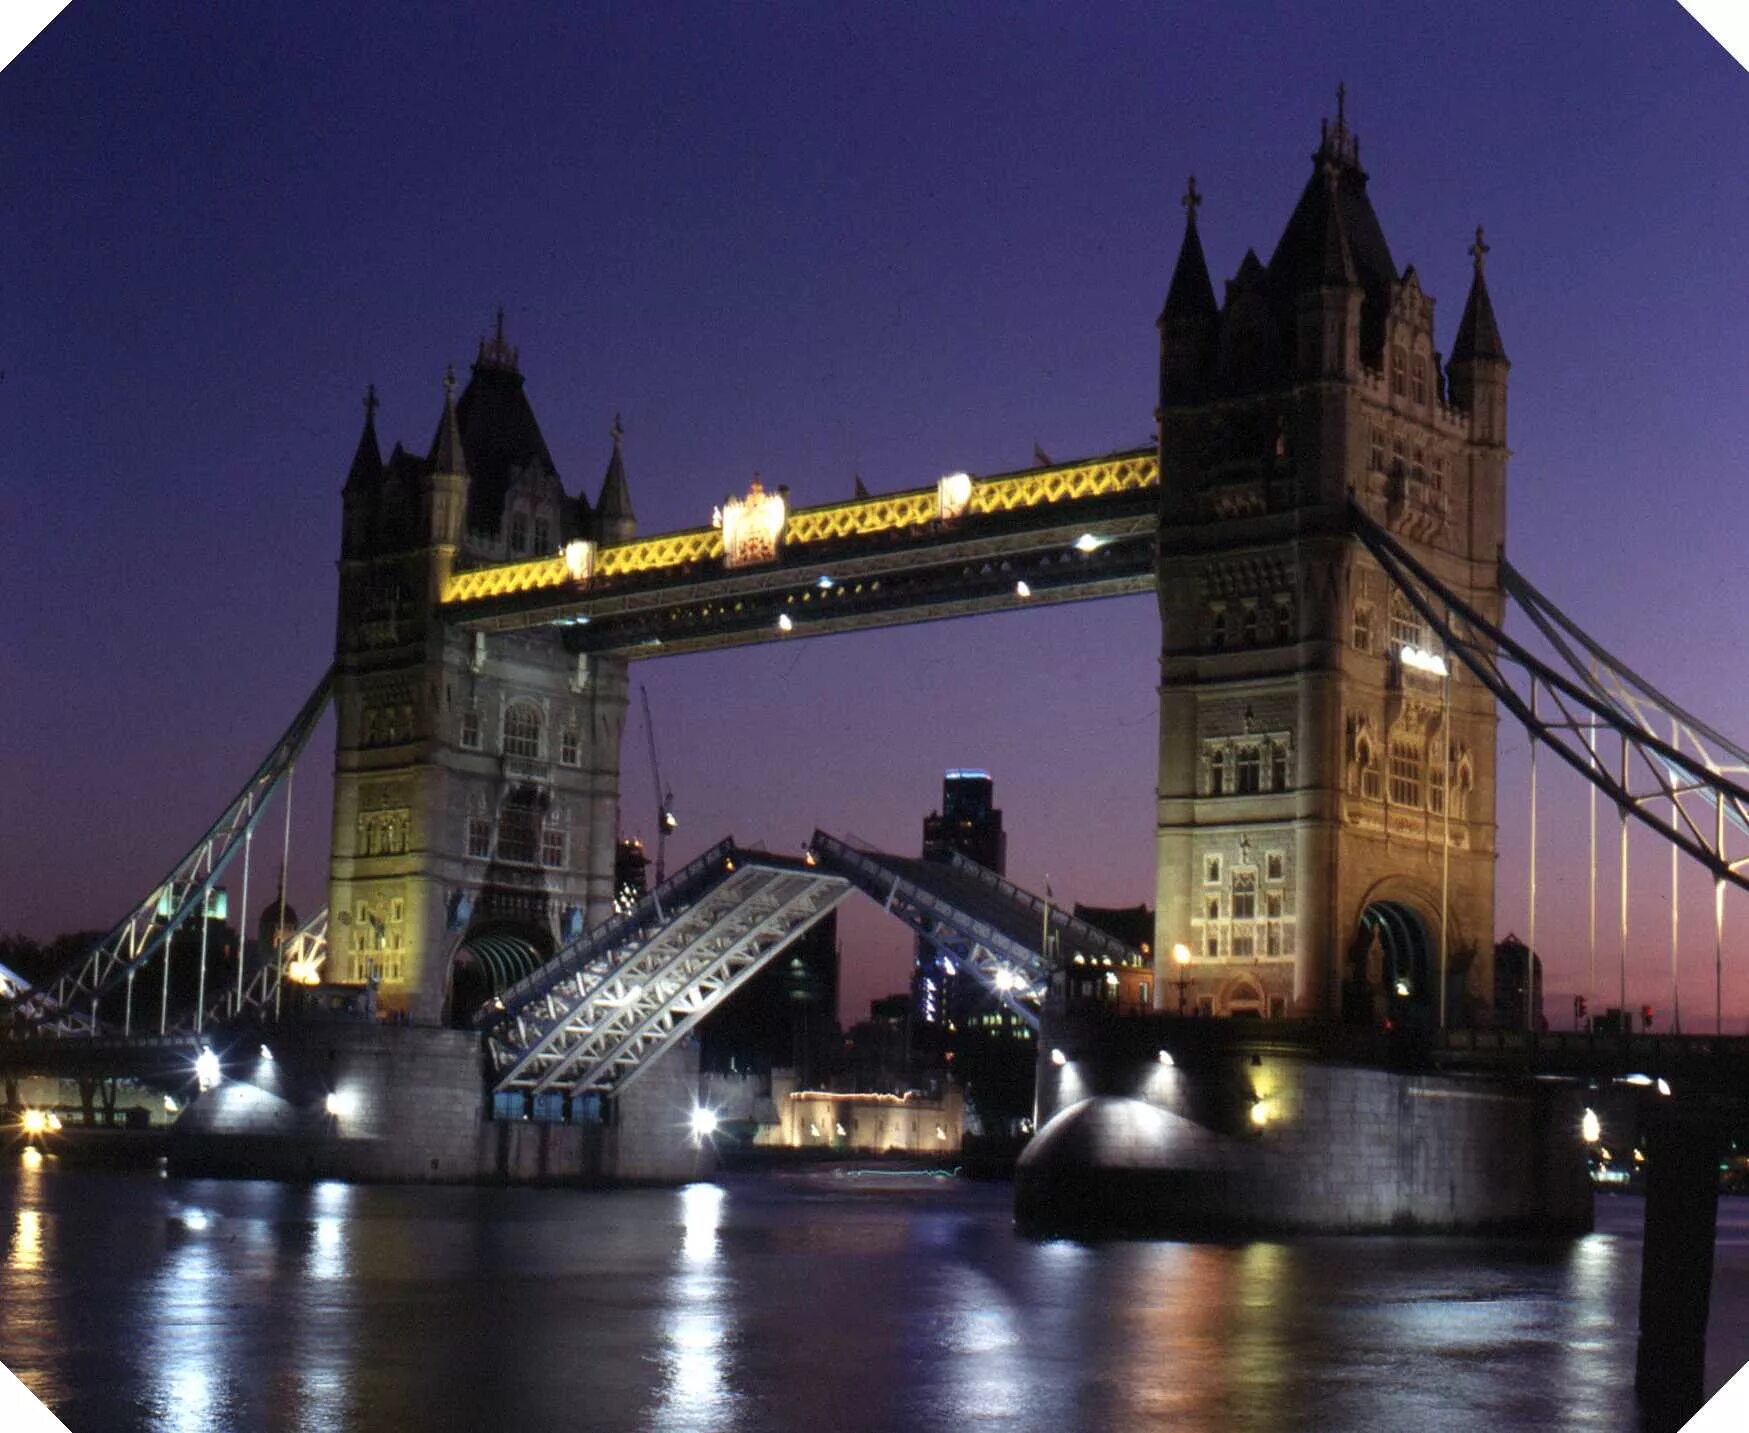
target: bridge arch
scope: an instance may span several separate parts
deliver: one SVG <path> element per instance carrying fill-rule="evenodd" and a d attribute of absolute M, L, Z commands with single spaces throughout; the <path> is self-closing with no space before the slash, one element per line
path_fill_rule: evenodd
<path fill-rule="evenodd" d="M 499 920 L 483 922 L 471 928 L 457 944 L 449 962 L 449 1023 L 461 1028 L 472 1028 L 475 1014 L 488 1001 L 545 964 L 555 950 L 551 933 L 528 923 Z"/>

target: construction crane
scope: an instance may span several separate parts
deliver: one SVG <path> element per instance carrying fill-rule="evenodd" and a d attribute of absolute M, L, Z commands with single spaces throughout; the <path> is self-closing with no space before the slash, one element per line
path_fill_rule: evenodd
<path fill-rule="evenodd" d="M 645 722 L 654 793 L 657 799 L 658 811 L 657 838 L 654 885 L 661 886 L 665 878 L 665 854 L 667 837 L 678 825 L 671 808 L 672 792 L 664 787 L 660 774 L 651 710 L 646 686 L 639 684 Z"/>

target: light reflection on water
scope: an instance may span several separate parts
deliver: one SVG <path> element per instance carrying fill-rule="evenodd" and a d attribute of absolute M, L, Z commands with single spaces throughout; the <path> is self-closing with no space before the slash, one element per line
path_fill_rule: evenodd
<path fill-rule="evenodd" d="M 606 1194 L 553 1190 L 393 1189 L 189 1181 L 59 1168 L 0 1169 L 0 1358 L 44 1394 L 78 1433 L 143 1430 L 648 1429 L 1152 1429 L 1529 1430 L 1631 1429 L 1640 1203 L 1620 1196 L 1600 1202 L 1600 1234 L 1563 1244 L 1328 1239 L 1238 1244 L 1030 1241 L 1012 1232 L 1005 1188 L 936 1181 L 875 1191 L 822 1175 Z M 1749 1208 L 1723 1204 L 1710 1383 L 1721 1383 L 1749 1353 Z"/>

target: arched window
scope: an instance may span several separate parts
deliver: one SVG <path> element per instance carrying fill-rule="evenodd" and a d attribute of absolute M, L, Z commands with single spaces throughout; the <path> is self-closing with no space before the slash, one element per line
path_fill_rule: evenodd
<path fill-rule="evenodd" d="M 1421 743 L 1406 734 L 1396 734 L 1391 737 L 1388 748 L 1388 791 L 1391 804 L 1411 808 L 1420 808 L 1423 803 L 1423 779 L 1424 755 Z"/>
<path fill-rule="evenodd" d="M 1244 609 L 1241 628 L 1243 644 L 1252 647 L 1258 643 L 1260 632 L 1260 619 L 1258 609 L 1254 606 L 1249 606 Z"/>
<path fill-rule="evenodd" d="M 1225 783 L 1226 762 L 1224 749 L 1215 749 L 1210 758 L 1210 795 L 1220 795 L 1224 793 Z"/>
<path fill-rule="evenodd" d="M 1288 758 L 1286 746 L 1278 741 L 1270 746 L 1270 790 L 1285 791 L 1288 785 Z"/>
<path fill-rule="evenodd" d="M 1224 610 L 1216 610 L 1210 620 L 1210 645 L 1217 648 L 1226 646 L 1227 640 L 1227 618 Z"/>
<path fill-rule="evenodd" d="M 499 815 L 497 851 L 498 859 L 506 863 L 532 865 L 536 863 L 539 846 L 541 826 L 538 793 L 528 787 L 514 791 L 507 797 Z"/>
<path fill-rule="evenodd" d="M 538 553 L 545 553 L 549 551 L 550 545 L 550 525 L 547 515 L 543 512 L 535 516 L 533 524 L 533 550 Z"/>
<path fill-rule="evenodd" d="M 1400 589 L 1393 588 L 1390 597 L 1390 641 L 1393 648 L 1424 646 L 1421 622 L 1418 613 Z"/>
<path fill-rule="evenodd" d="M 1391 388 L 1393 395 L 1403 396 L 1405 392 L 1405 352 L 1400 346 L 1394 346 L 1391 351 Z"/>
<path fill-rule="evenodd" d="M 538 708 L 527 702 L 518 702 L 509 707 L 505 713 L 503 749 L 506 755 L 529 759 L 539 759 L 541 752 L 541 717 Z"/>
<path fill-rule="evenodd" d="M 1417 353 L 1412 360 L 1410 379 L 1412 401 L 1417 404 L 1425 404 L 1427 387 L 1426 380 L 1426 358 Z"/>
<path fill-rule="evenodd" d="M 1370 603 L 1356 603 L 1353 612 L 1352 641 L 1355 649 L 1363 653 L 1370 653 L 1373 649 L 1373 634 L 1374 614 Z"/>
<path fill-rule="evenodd" d="M 1261 788 L 1261 751 L 1256 743 L 1238 746 L 1235 765 L 1236 787 L 1238 794 L 1256 794 Z"/>

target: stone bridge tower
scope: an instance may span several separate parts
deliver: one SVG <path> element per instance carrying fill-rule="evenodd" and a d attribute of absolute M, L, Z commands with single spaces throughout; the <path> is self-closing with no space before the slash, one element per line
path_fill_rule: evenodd
<path fill-rule="evenodd" d="M 561 628 L 491 636 L 463 631 L 446 622 L 439 603 L 446 578 L 459 568 L 555 553 L 571 540 L 624 541 L 634 532 L 617 422 L 606 478 L 597 503 L 567 494 L 543 438 L 499 318 L 498 331 L 481 346 L 459 401 L 448 378 L 436 433 L 423 456 L 395 447 L 385 463 L 376 436 L 374 391 L 345 489 L 336 657 L 338 725 L 330 877 L 330 981 L 378 981 L 380 1007 L 424 1025 L 467 1016 L 486 996 L 532 968 L 568 936 L 604 916 L 611 902 L 620 740 L 626 701 L 625 663 L 572 652 Z"/>
<path fill-rule="evenodd" d="M 1412 267 L 1398 271 L 1372 203 L 1340 100 L 1335 124 L 1326 123 L 1310 177 L 1267 264 L 1248 251 L 1217 304 L 1197 228 L 1194 179 L 1181 250 L 1162 315 L 1159 427 L 1162 499 L 1158 585 L 1163 637 L 1158 803 L 1157 984 L 1169 1004 L 1181 973 L 1189 1008 L 1220 1015 L 1306 1016 L 1430 1023 L 1438 1017 L 1442 910 L 1450 1023 L 1485 1022 L 1492 999 L 1496 710 L 1489 694 L 1454 664 L 1449 683 L 1437 675 L 1436 641 L 1343 524 L 1351 497 L 1455 591 L 1495 620 L 1502 609 L 1497 560 L 1504 540 L 1507 363 L 1484 280 L 1479 229 L 1471 290 L 1448 360 L 1435 350 L 1434 304 Z M 1189 965 L 1173 963 L 1177 944 L 1189 947 Z"/>

